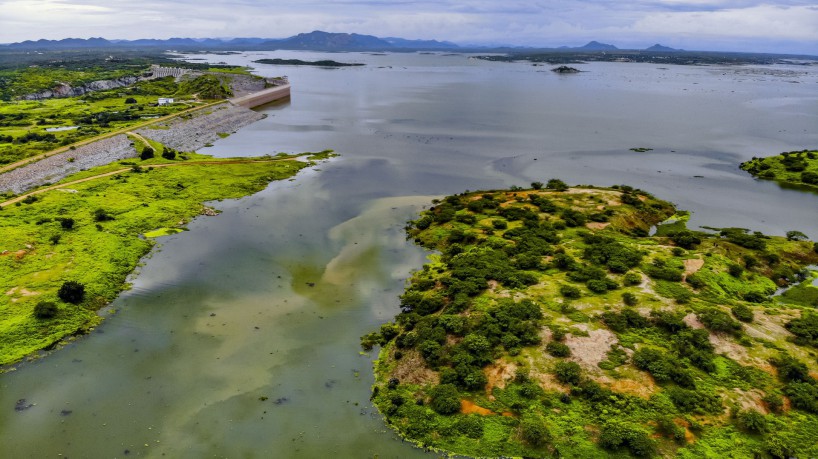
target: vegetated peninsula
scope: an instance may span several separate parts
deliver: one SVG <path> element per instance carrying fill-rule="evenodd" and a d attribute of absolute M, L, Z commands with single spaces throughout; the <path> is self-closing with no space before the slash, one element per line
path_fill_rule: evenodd
<path fill-rule="evenodd" d="M 362 338 L 364 348 L 381 345 L 372 399 L 389 424 L 403 436 L 423 446 L 469 456 L 576 457 L 811 457 L 818 454 L 818 317 L 810 267 L 818 262 L 817 246 L 794 233 L 785 239 L 731 227 L 709 234 L 685 229 L 686 214 L 642 191 L 621 185 L 608 189 L 585 187 L 570 188 L 557 179 L 525 189 L 471 192 L 445 197 L 407 226 L 408 237 L 434 253 L 427 265 L 413 274 L 401 300 L 401 312 L 395 321 Z M 774 296 L 778 289 L 801 282 L 799 294 Z"/>
<path fill-rule="evenodd" d="M 265 58 L 253 61 L 255 63 L 275 65 L 307 66 L 332 67 L 364 66 L 366 64 L 360 63 L 345 63 L 332 60 L 306 61 L 298 59 Z"/>
<path fill-rule="evenodd" d="M 55 185 L 46 186 L 2 203 L 0 210 L 0 292 L 0 364 L 13 363 L 38 350 L 48 348 L 66 337 L 87 332 L 102 321 L 97 312 L 127 287 L 126 278 L 154 245 L 152 237 L 176 232 L 197 215 L 212 215 L 216 212 L 202 204 L 208 201 L 237 198 L 259 192 L 272 181 L 292 177 L 300 170 L 332 155 L 329 151 L 307 155 L 301 160 L 287 155 L 250 158 L 214 158 L 193 153 L 184 153 L 150 140 L 146 144 L 135 138 L 134 144 L 143 159 L 124 160 L 71 175 Z"/>
<path fill-rule="evenodd" d="M 755 157 L 749 161 L 742 163 L 740 167 L 754 176 L 763 179 L 774 180 L 780 183 L 818 187 L 818 150 L 805 150 L 799 151 L 783 152 L 778 155 L 759 158 Z"/>

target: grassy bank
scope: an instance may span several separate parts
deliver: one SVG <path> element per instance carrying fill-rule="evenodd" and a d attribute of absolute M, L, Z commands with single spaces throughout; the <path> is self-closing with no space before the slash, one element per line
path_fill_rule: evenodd
<path fill-rule="evenodd" d="M 154 241 L 141 236 L 152 230 L 180 227 L 203 211 L 203 202 L 247 196 L 265 188 L 269 182 L 292 177 L 301 169 L 329 156 L 328 152 L 309 156 L 309 162 L 294 161 L 285 156 L 260 158 L 220 159 L 188 153 L 171 160 L 159 157 L 145 161 L 121 162 L 82 172 L 65 179 L 65 183 L 125 168 L 127 172 L 90 180 L 28 197 L 22 202 L 4 207 L 0 211 L 0 315 L 0 364 L 13 363 L 68 336 L 86 331 L 102 321 L 96 312 L 127 287 L 126 276 L 136 268 L 138 261 L 154 246 Z M 84 285 L 84 294 L 77 304 L 61 300 L 57 293 L 66 281 L 74 281 Z M 38 319 L 34 310 L 42 303 L 54 303 L 54 317 Z"/>
<path fill-rule="evenodd" d="M 448 196 L 407 226 L 409 238 L 437 253 L 409 280 L 397 319 L 361 339 L 365 348 L 381 345 L 372 399 L 389 424 L 405 437 L 422 445 L 469 456 L 576 457 L 678 456 L 683 457 L 810 457 L 818 454 L 818 360 L 818 316 L 804 295 L 791 295 L 786 302 L 772 296 L 778 286 L 793 284 L 810 275 L 803 268 L 818 261 L 813 242 L 769 236 L 732 227 L 708 233 L 689 231 L 684 227 L 685 216 L 670 204 L 627 186 L 612 189 L 570 188 L 555 179 L 544 188 L 485 191 Z M 652 225 L 660 225 L 656 236 L 648 236 Z"/>

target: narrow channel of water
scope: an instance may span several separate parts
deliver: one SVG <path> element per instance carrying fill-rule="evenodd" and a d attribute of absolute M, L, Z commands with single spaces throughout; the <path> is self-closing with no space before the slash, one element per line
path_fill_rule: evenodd
<path fill-rule="evenodd" d="M 223 214 L 194 220 L 189 231 L 160 239 L 163 246 L 145 261 L 131 289 L 113 304 L 117 312 L 89 336 L 48 357 L 0 377 L 0 440 L 8 457 L 118 457 L 422 457 L 428 454 L 396 439 L 368 402 L 372 355 L 361 355 L 357 338 L 394 316 L 407 273 L 423 264 L 426 254 L 404 240 L 403 225 L 436 195 L 562 178 L 568 182 L 606 185 L 628 182 L 692 211 L 691 225 L 741 226 L 776 234 L 796 229 L 818 238 L 817 196 L 754 180 L 736 168 L 738 163 L 753 156 L 818 146 L 818 71 L 807 68 L 797 76 L 760 75 L 729 68 L 600 63 L 583 65 L 579 75 L 555 75 L 542 66 L 483 62 L 462 56 L 335 54 L 274 52 L 203 57 L 242 65 L 262 57 L 365 61 L 368 66 L 335 70 L 255 65 L 265 76 L 288 75 L 294 85 L 291 102 L 262 108 L 268 117 L 202 151 L 223 156 L 336 149 L 342 156 L 251 197 L 216 204 Z M 19 398 L 34 406 L 19 412 L 14 409 Z M 644 154 L 630 151 L 631 147 L 653 148 Z"/>

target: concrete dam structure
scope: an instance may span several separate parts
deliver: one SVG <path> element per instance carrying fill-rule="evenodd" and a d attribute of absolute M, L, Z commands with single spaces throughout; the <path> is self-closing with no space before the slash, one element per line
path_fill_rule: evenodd
<path fill-rule="evenodd" d="M 245 96 L 230 99 L 230 104 L 247 108 L 252 108 L 272 102 L 290 97 L 290 83 L 265 89 Z"/>

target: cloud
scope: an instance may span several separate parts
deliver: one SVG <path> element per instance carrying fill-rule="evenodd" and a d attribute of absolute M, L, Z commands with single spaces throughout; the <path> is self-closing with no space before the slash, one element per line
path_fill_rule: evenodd
<path fill-rule="evenodd" d="M 782 0 L 774 3 L 762 0 L 637 0 L 626 2 L 619 0 L 343 0 L 329 1 L 307 0 L 279 0 L 274 3 L 264 0 L 143 0 L 12 0 L 0 2 L 0 42 L 21 41 L 27 39 L 103 36 L 107 38 L 141 38 L 255 36 L 277 38 L 314 30 L 448 40 L 472 43 L 502 43 L 532 46 L 552 46 L 578 44 L 594 39 L 624 46 L 647 46 L 656 42 L 668 43 L 689 49 L 714 49 L 709 44 L 727 45 L 734 49 L 771 51 L 771 46 L 780 51 L 805 52 L 818 43 L 818 10 L 811 0 Z"/>

